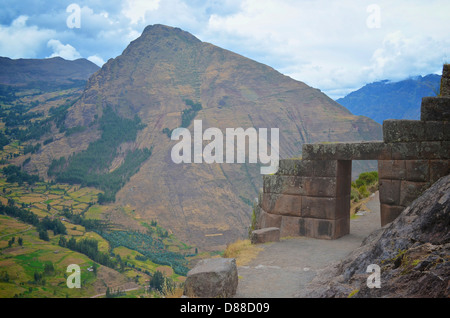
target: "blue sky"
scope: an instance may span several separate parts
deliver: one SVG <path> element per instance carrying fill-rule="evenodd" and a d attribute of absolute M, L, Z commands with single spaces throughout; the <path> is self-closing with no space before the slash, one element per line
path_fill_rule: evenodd
<path fill-rule="evenodd" d="M 341 0 L 337 1 L 313 0 L 124 0 L 68 0 L 47 1 L 39 0 L 2 0 L 0 11 L 0 55 L 12 58 L 43 58 L 58 56 L 68 59 L 87 58 L 99 65 L 121 54 L 128 44 L 139 36 L 147 25 L 158 23 L 180 28 L 191 33 L 203 41 L 211 43 L 268 65 L 286 75 L 320 89 L 333 98 L 339 98 L 369 82 L 385 79 L 396 81 L 412 76 L 441 72 L 443 63 L 450 63 L 450 0 L 401 0 L 391 1 Z M 73 12 L 66 9 L 73 3 L 80 9 L 80 27 L 70 28 L 67 22 Z"/>

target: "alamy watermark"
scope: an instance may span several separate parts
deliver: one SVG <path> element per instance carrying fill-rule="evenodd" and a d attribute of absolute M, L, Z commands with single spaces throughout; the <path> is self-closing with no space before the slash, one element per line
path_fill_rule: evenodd
<path fill-rule="evenodd" d="M 192 144 L 191 132 L 186 128 L 177 128 L 172 131 L 171 139 L 180 141 L 172 148 L 171 155 L 172 161 L 177 164 L 182 163 L 242 163 L 246 163 L 246 153 L 248 156 L 248 163 L 258 163 L 258 156 L 261 164 L 270 164 L 260 168 L 261 174 L 272 174 L 278 172 L 279 160 L 279 128 L 270 128 L 270 155 L 268 152 L 268 128 L 262 128 L 256 129 L 252 127 L 245 130 L 242 128 L 226 128 L 225 137 L 221 130 L 217 128 L 208 128 L 203 133 L 203 127 L 202 120 L 194 120 L 193 145 Z M 203 149 L 203 141 L 211 141 L 206 145 Z M 225 144 L 225 157 L 224 154 L 224 142 Z M 248 153 L 246 150 L 248 145 Z"/>
<path fill-rule="evenodd" d="M 69 273 L 73 273 L 67 277 L 66 284 L 68 288 L 81 288 L 81 271 L 79 266 L 75 264 L 72 264 L 67 267 L 66 272 Z"/>
<path fill-rule="evenodd" d="M 367 287 L 370 288 L 381 288 L 381 270 L 379 265 L 375 264 L 371 264 L 367 267 L 366 271 L 367 273 L 371 273 L 367 279 Z"/>
<path fill-rule="evenodd" d="M 71 13 L 66 20 L 66 23 L 67 27 L 71 29 L 76 28 L 81 28 L 81 9 L 79 5 L 74 3 L 71 3 L 66 9 L 66 13 Z"/>
<path fill-rule="evenodd" d="M 381 9 L 379 5 L 377 4 L 371 4 L 366 8 L 366 12 L 370 14 L 366 20 L 366 26 L 370 29 L 376 29 L 381 28 Z"/>

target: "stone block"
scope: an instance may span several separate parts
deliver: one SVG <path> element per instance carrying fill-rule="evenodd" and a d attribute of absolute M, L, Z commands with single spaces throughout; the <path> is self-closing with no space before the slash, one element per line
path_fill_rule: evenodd
<path fill-rule="evenodd" d="M 441 141 L 446 139 L 446 131 L 450 130 L 450 122 L 446 121 L 424 121 L 425 133 L 425 140 L 430 141 Z"/>
<path fill-rule="evenodd" d="M 450 159 L 445 159 L 447 160 L 430 160 L 429 163 L 429 173 L 430 177 L 429 182 L 430 180 L 430 185 L 432 184 L 441 178 L 449 174 L 450 174 Z"/>
<path fill-rule="evenodd" d="M 280 240 L 280 229 L 276 227 L 267 227 L 269 228 L 264 228 L 257 230 L 252 231 L 250 240 L 252 244 L 260 244 L 270 242 L 276 242 Z"/>
<path fill-rule="evenodd" d="M 394 220 L 401 214 L 405 207 L 401 206 L 384 204 L 380 204 L 380 212 L 381 226 L 383 226 L 393 221 Z"/>
<path fill-rule="evenodd" d="M 398 205 L 403 206 L 405 207 L 409 205 L 425 191 L 430 185 L 428 182 L 419 182 L 405 181 L 401 181 L 400 196 L 400 201 Z"/>
<path fill-rule="evenodd" d="M 300 217 L 286 216 L 282 216 L 280 231 L 280 236 L 283 237 L 289 237 L 293 236 L 294 237 L 299 236 L 300 230 Z"/>
<path fill-rule="evenodd" d="M 238 282 L 238 276 L 236 262 L 234 258 L 212 258 L 201 260 L 193 269 L 188 272 L 184 288 L 184 295 L 188 297 L 205 298 L 228 298 L 233 297 L 236 293 Z"/>
<path fill-rule="evenodd" d="M 308 176 L 312 177 L 314 169 L 313 168 L 313 161 L 308 160 L 294 159 L 282 159 L 279 163 L 279 169 L 277 173 L 278 175 L 301 176 L 308 177 Z"/>
<path fill-rule="evenodd" d="M 395 142 L 401 142 L 420 141 L 427 140 L 425 137 L 425 129 L 424 122 L 416 120 L 398 120 L 391 119 L 383 121 L 383 140 L 388 143 Z"/>
<path fill-rule="evenodd" d="M 272 175 L 264 175 L 263 178 L 263 192 L 266 193 L 289 194 L 292 195 L 303 195 L 306 193 L 304 187 L 304 178 L 297 176 Z"/>
<path fill-rule="evenodd" d="M 450 64 L 444 64 L 441 79 L 440 92 L 440 96 L 446 97 L 450 97 Z"/>
<path fill-rule="evenodd" d="M 313 175 L 316 177 L 336 177 L 338 174 L 338 161 L 336 160 L 313 160 Z"/>
<path fill-rule="evenodd" d="M 335 220 L 329 220 L 310 218 L 301 218 L 300 223 L 300 236 L 304 236 L 313 238 L 324 239 L 336 239 L 345 235 L 349 234 L 350 230 L 350 220 L 349 216 L 343 218 Z"/>
<path fill-rule="evenodd" d="M 426 97 L 422 98 L 421 111 L 421 120 L 426 121 L 450 121 L 450 97 L 446 96 L 447 97 L 441 96 L 443 97 Z"/>
<path fill-rule="evenodd" d="M 335 177 L 314 177 L 312 178 L 305 178 L 303 183 L 304 187 L 304 194 L 308 196 L 331 197 L 335 197 L 337 192 L 337 181 Z"/>
<path fill-rule="evenodd" d="M 426 141 L 421 143 L 420 159 L 444 159 L 445 157 L 445 149 L 442 148 L 442 143 L 438 141 Z"/>
<path fill-rule="evenodd" d="M 380 202 L 384 204 L 395 205 L 400 205 L 400 193 L 401 181 L 397 180 L 379 179 L 379 192 Z"/>
<path fill-rule="evenodd" d="M 406 169 L 406 180 L 410 181 L 421 182 L 428 182 L 429 180 L 429 161 L 427 160 L 408 160 L 404 161 Z"/>
<path fill-rule="evenodd" d="M 312 197 L 304 196 L 302 202 L 302 216 L 307 218 L 330 219 L 337 219 L 336 214 L 337 199 L 328 197 Z"/>
<path fill-rule="evenodd" d="M 313 160 L 317 159 L 326 160 L 368 160 L 391 159 L 390 148 L 389 144 L 379 141 L 372 142 L 353 142 L 345 143 L 323 144 L 304 144 L 302 150 L 302 155 L 305 160 Z"/>
<path fill-rule="evenodd" d="M 260 229 L 265 228 L 273 227 L 280 228 L 281 226 L 281 215 L 277 215 L 269 213 L 265 212 L 267 211 L 262 210 L 260 213 L 260 217 L 259 226 Z"/>
<path fill-rule="evenodd" d="M 302 196 L 295 195 L 266 193 L 263 198 L 263 202 L 262 206 L 264 210 L 270 213 L 280 215 L 297 216 L 301 216 L 301 208 Z"/>
<path fill-rule="evenodd" d="M 405 160 L 379 160 L 378 163 L 378 171 L 379 179 L 389 179 L 402 180 L 406 179 L 406 169 Z"/>
<path fill-rule="evenodd" d="M 392 159 L 395 160 L 405 160 L 422 159 L 421 154 L 421 142 L 400 142 L 396 143 L 391 143 Z"/>

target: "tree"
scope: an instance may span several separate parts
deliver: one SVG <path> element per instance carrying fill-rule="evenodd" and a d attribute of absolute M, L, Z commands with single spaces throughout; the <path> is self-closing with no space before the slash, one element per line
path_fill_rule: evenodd
<path fill-rule="evenodd" d="M 150 281 L 150 287 L 159 291 L 162 292 L 164 284 L 164 277 L 163 273 L 157 270 L 153 275 Z"/>
<path fill-rule="evenodd" d="M 45 241 L 49 241 L 49 238 L 47 230 L 43 230 L 43 229 L 39 231 L 39 238 Z"/>
<path fill-rule="evenodd" d="M 21 246 L 23 246 L 23 241 L 22 237 L 19 237 L 18 240 L 18 244 Z"/>

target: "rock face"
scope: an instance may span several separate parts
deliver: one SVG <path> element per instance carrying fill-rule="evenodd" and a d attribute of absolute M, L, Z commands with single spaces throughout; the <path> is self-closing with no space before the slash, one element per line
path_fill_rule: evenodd
<path fill-rule="evenodd" d="M 308 297 L 370 297 L 430 297 L 437 298 L 450 296 L 450 175 L 442 178 L 427 190 L 408 207 L 391 223 L 373 233 L 362 243 L 361 247 L 350 254 L 344 261 L 330 266 L 322 271 L 311 283 L 308 287 Z M 381 270 L 380 280 L 381 284 L 380 288 L 369 288 L 367 282 L 371 273 L 366 272 L 369 264 L 377 264 Z"/>
<path fill-rule="evenodd" d="M 237 290 L 238 280 L 237 268 L 235 259 L 231 258 L 202 259 L 188 274 L 185 282 L 184 295 L 189 297 L 212 298 L 228 298 L 234 296 Z"/>

